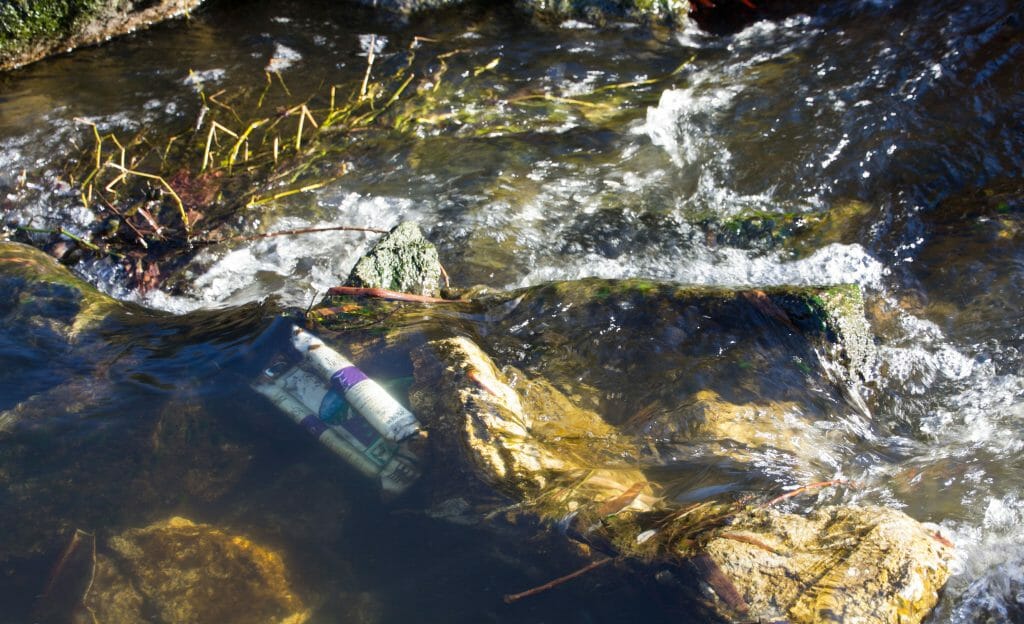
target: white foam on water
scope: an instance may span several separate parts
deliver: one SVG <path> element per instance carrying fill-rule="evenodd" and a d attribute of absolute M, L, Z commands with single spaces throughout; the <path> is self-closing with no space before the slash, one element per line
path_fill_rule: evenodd
<path fill-rule="evenodd" d="M 151 307 L 179 313 L 201 308 L 222 307 L 244 303 L 275 295 L 283 304 L 306 307 L 320 294 L 342 282 L 358 259 L 380 235 L 355 232 L 332 231 L 317 233 L 272 237 L 244 243 L 227 250 L 211 248 L 200 253 L 191 264 L 189 294 L 172 295 L 162 291 L 153 291 L 143 296 L 127 296 Z M 352 192 L 336 201 L 321 197 L 321 204 L 335 206 L 336 213 L 331 219 L 313 221 L 296 217 L 288 217 L 275 221 L 269 231 L 369 224 L 386 230 L 402 221 L 417 219 L 411 201 L 384 197 L 368 198 Z"/>
<path fill-rule="evenodd" d="M 646 123 L 636 131 L 647 135 L 652 143 L 666 150 L 678 167 L 683 168 L 697 166 L 706 167 L 712 164 L 722 167 L 728 167 L 731 157 L 723 143 L 716 138 L 716 131 L 741 88 L 737 86 L 711 88 L 702 85 L 678 89 L 669 89 L 662 92 L 658 105 L 648 109 Z"/>
<path fill-rule="evenodd" d="M 264 70 L 271 73 L 283 71 L 291 67 L 303 59 L 302 55 L 297 51 L 280 43 L 275 43 L 275 48 Z"/>
<path fill-rule="evenodd" d="M 593 254 L 536 268 L 518 282 L 515 286 L 531 285 L 551 280 L 564 280 L 598 277 L 612 279 L 638 277 L 661 279 L 690 284 L 730 286 L 814 285 L 844 283 L 856 283 L 869 288 L 880 288 L 886 271 L 884 266 L 859 245 L 832 244 L 803 259 L 785 262 L 776 254 L 762 255 L 734 248 L 713 249 L 701 248 L 692 251 L 692 255 L 681 255 L 674 257 L 628 255 L 614 259 Z"/>
<path fill-rule="evenodd" d="M 959 624 L 972 624 L 979 621 L 998 622 L 1016 621 L 1024 611 L 1024 503 L 1014 495 L 992 496 L 985 502 L 980 523 L 943 523 L 944 532 L 950 535 L 957 546 L 952 575 L 946 586 L 943 599 L 931 620 Z"/>
<path fill-rule="evenodd" d="M 227 74 L 226 70 L 221 68 L 214 68 L 210 69 L 198 71 L 190 70 L 188 74 L 182 81 L 182 83 L 193 88 L 194 90 L 199 91 L 205 86 L 209 84 L 214 84 L 223 80 Z"/>

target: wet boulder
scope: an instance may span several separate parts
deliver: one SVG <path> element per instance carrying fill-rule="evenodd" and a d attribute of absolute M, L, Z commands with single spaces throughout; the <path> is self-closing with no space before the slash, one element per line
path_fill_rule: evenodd
<path fill-rule="evenodd" d="M 0 288 L 4 293 L 0 306 L 0 329 L 17 331 L 28 343 L 43 348 L 66 350 L 89 330 L 95 329 L 106 316 L 123 306 L 83 281 L 42 251 L 19 243 L 0 242 Z"/>
<path fill-rule="evenodd" d="M 155 2 L 143 0 L 32 0 L 0 3 L 0 70 L 11 69 L 74 48 L 101 43 L 111 37 L 131 32 L 159 21 L 183 14 L 196 7 L 202 0 L 159 0 Z"/>
<path fill-rule="evenodd" d="M 733 404 L 799 402 L 806 419 L 833 417 L 837 409 L 864 410 L 857 385 L 873 378 L 875 362 L 874 339 L 864 315 L 863 296 L 856 285 L 730 289 L 638 280 L 588 279 L 547 284 L 518 291 L 482 297 L 480 303 L 496 311 L 507 305 L 505 314 L 490 314 L 481 344 L 487 351 L 511 356 L 507 364 L 542 376 L 570 395 L 579 394 L 585 405 L 597 409 L 611 424 L 641 428 L 674 417 L 673 410 L 688 404 L 697 393 L 711 391 Z"/>
<path fill-rule="evenodd" d="M 231 420 L 217 404 L 237 406 L 239 398 L 232 393 L 236 379 L 224 370 L 226 362 L 239 360 L 238 340 L 259 335 L 262 320 L 243 311 L 175 317 L 118 302 L 94 289 L 42 252 L 17 243 L 0 243 L 0 288 L 8 295 L 0 305 L 0 327 L 3 331 L 0 418 L 0 494 L 11 513 L 0 518 L 0 560 L 41 555 L 53 547 L 56 537 L 69 531 L 145 521 L 154 510 L 173 508 L 185 501 L 214 501 L 230 491 L 250 465 L 254 442 L 251 422 Z M 216 378 L 215 387 L 202 381 Z"/>
<path fill-rule="evenodd" d="M 715 598 L 711 608 L 722 616 L 807 623 L 855 621 L 868 623 L 919 622 L 931 611 L 949 574 L 952 544 L 900 511 L 868 506 L 824 507 L 805 516 L 776 512 L 772 500 L 760 506 L 727 500 L 681 505 L 654 495 L 661 488 L 638 467 L 645 440 L 624 435 L 592 411 L 576 407 L 569 398 L 542 379 L 529 378 L 510 366 L 500 370 L 486 353 L 468 339 L 461 337 L 432 341 L 411 353 L 417 379 L 409 395 L 414 408 L 431 432 L 440 462 L 499 490 L 547 522 L 558 525 L 569 536 L 609 555 L 659 561 L 691 560 Z"/>
<path fill-rule="evenodd" d="M 442 271 L 437 252 L 433 244 L 425 239 L 419 227 L 414 223 L 406 222 L 397 226 L 377 242 L 371 250 L 358 260 L 346 281 L 346 285 L 367 288 L 378 288 L 407 293 L 432 296 L 437 293 Z"/>
<path fill-rule="evenodd" d="M 594 412 L 575 407 L 563 394 L 542 380 L 529 380 L 515 370 L 502 371 L 471 341 L 462 337 L 432 342 L 412 352 L 416 380 L 410 391 L 410 402 L 432 434 L 434 454 L 446 465 L 463 468 L 468 476 L 476 476 L 515 499 L 530 499 L 559 490 L 557 510 L 574 511 L 579 505 L 611 500 L 632 489 L 631 503 L 648 510 L 653 499 L 645 477 L 625 460 L 628 449 L 617 433 Z"/>
<path fill-rule="evenodd" d="M 785 619 L 793 623 L 858 622 L 862 623 L 921 622 L 936 604 L 939 592 L 949 577 L 952 546 L 941 535 L 897 510 L 871 506 L 829 506 L 801 516 L 760 508 L 737 514 L 729 527 L 711 538 L 704 546 L 708 557 L 731 582 L 748 612 L 766 620 Z"/>
<path fill-rule="evenodd" d="M 176 517 L 139 529 L 131 529 L 111 538 L 96 558 L 95 577 L 82 603 L 97 622 L 149 621 L 162 623 L 196 622 L 300 624 L 309 618 L 310 613 L 292 587 L 280 555 L 242 536 L 234 535 L 212 526 Z"/>

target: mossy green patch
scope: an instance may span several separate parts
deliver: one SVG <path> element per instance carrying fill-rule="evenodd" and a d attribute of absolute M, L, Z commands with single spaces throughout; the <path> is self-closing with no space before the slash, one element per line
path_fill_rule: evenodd
<path fill-rule="evenodd" d="M 12 54 L 25 48 L 37 44 L 46 39 L 55 39 L 65 37 L 71 34 L 77 25 L 97 13 L 108 3 L 104 0 L 49 0 L 39 1 L 15 0 L 0 5 L 0 56 Z"/>

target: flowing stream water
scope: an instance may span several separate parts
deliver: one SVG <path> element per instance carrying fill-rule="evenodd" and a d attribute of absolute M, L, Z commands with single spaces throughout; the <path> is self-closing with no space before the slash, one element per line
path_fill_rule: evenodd
<path fill-rule="evenodd" d="M 245 3 L 215 2 L 187 19 L 0 75 L 0 207 L 10 233 L 44 245 L 47 236 L 15 228 L 63 229 L 85 235 L 97 220 L 66 176 L 68 158 L 88 154 L 91 126 L 126 137 L 143 132 L 167 136 L 194 125 L 202 110 L 201 94 L 267 91 L 283 105 L 363 78 L 371 46 L 380 73 L 413 46 L 422 57 L 452 52 L 431 121 L 353 144 L 338 159 L 317 165 L 343 172 L 331 182 L 245 212 L 229 225 L 242 235 L 270 229 L 350 225 L 389 228 L 406 219 L 420 222 L 456 283 L 514 287 L 582 277 L 638 277 L 705 285 L 754 286 L 855 282 L 862 287 L 881 358 L 865 396 L 878 433 L 847 455 L 837 448 L 833 475 L 868 484 L 843 494 L 845 502 L 885 503 L 943 527 L 959 546 L 953 575 L 931 622 L 1024 621 L 1024 225 L 1024 12 L 1016 2 L 841 0 L 823 3 L 815 12 L 755 23 L 733 34 L 659 30 L 612 22 L 599 29 L 580 21 L 536 24 L 509 8 L 484 5 L 394 22 L 337 2 L 262 1 Z M 338 590 L 318 613 L 319 621 L 396 621 L 499 622 L 679 621 L 680 614 L 608 576 L 600 595 L 570 586 L 526 604 L 505 607 L 495 597 L 567 571 L 542 556 L 553 545 L 391 512 L 342 478 L 329 478 L 355 493 L 343 521 L 324 521 L 324 544 L 341 554 L 326 558 L 310 543 L 292 553 L 302 574 Z M 233 307 L 272 296 L 303 309 L 343 277 L 376 235 L 332 232 L 235 242 L 203 248 L 159 288 L 143 293 L 125 285 L 124 267 L 108 259 L 84 258 L 74 268 L 114 297 L 172 312 Z M 250 512 L 285 517 L 316 532 L 327 506 L 291 499 L 278 487 Z M 830 219 L 826 233 L 797 239 L 771 234 L 762 224 Z M 25 580 L 0 596 L 9 605 L 0 621 L 20 621 L 32 606 Z M 298 441 L 262 449 L 285 465 L 304 454 Z M 42 567 L 42 558 L 4 564 L 11 577 Z M 137 396 L 109 407 L 127 427 L 124 410 L 146 410 Z M 248 474 L 247 488 L 275 482 L 269 468 Z M 252 530 L 275 541 L 274 522 L 252 519 Z M 196 513 L 230 519 L 230 500 Z M 779 466 L 779 486 L 801 481 Z M 4 407 L 24 398 L 0 395 Z"/>

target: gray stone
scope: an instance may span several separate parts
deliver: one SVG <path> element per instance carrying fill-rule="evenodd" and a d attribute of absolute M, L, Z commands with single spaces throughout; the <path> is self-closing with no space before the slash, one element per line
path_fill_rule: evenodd
<path fill-rule="evenodd" d="M 436 296 L 441 275 L 441 267 L 436 249 L 433 244 L 426 240 L 416 223 L 407 222 L 399 225 L 386 235 L 365 255 L 357 262 L 345 284 L 350 286 L 370 288 L 378 288 L 407 293 Z"/>
<path fill-rule="evenodd" d="M 100 43 L 108 39 L 187 12 L 197 6 L 202 0 L 158 0 L 154 2 L 146 0 L 16 0 L 0 3 L 0 70 L 11 69 L 69 49 Z"/>

